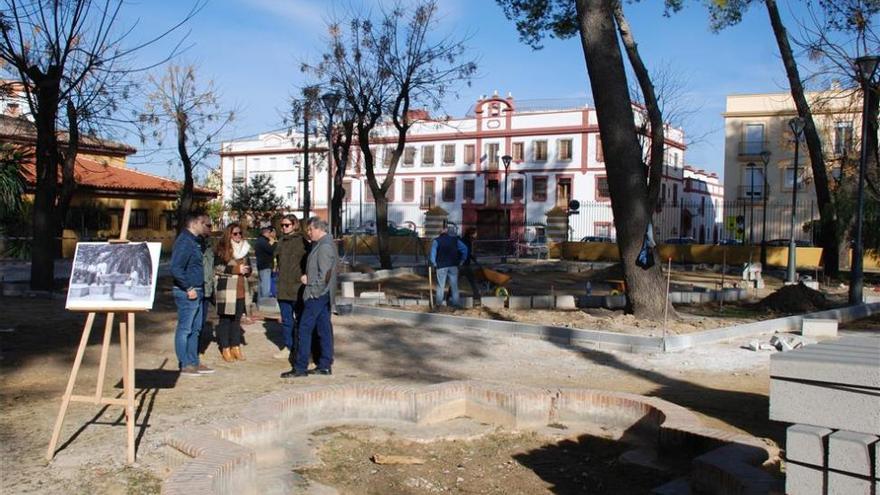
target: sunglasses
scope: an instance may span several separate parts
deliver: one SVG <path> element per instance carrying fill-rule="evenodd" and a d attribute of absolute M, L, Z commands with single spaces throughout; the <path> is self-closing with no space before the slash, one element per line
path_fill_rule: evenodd
<path fill-rule="evenodd" d="M 232 232 L 231 235 L 236 236 L 241 236 L 242 234 L 242 232 L 238 231 L 236 232 Z"/>
<path fill-rule="evenodd" d="M 291 227 L 294 225 L 291 223 L 282 223 L 281 226 L 284 227 Z"/>

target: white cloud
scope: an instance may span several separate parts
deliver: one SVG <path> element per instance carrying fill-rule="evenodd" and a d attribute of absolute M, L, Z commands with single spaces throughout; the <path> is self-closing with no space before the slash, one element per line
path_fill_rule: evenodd
<path fill-rule="evenodd" d="M 273 16 L 280 17 L 286 20 L 293 22 L 294 26 L 312 31 L 320 31 L 324 29 L 327 14 L 326 7 L 329 2 L 315 2 L 303 0 L 241 0 L 250 8 L 261 10 Z"/>

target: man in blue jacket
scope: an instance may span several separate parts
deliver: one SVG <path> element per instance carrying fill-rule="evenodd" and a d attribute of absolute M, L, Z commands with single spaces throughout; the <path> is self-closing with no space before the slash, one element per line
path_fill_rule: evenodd
<path fill-rule="evenodd" d="M 456 236 L 449 235 L 448 228 L 445 224 L 439 236 L 432 243 L 430 254 L 430 262 L 436 268 L 437 278 L 437 286 L 435 300 L 435 308 L 441 307 L 444 297 L 446 280 L 448 279 L 451 290 L 451 306 L 459 307 L 458 271 L 460 265 L 468 258 L 468 250 L 464 243 Z"/>
<path fill-rule="evenodd" d="M 199 236 L 209 236 L 211 228 L 211 220 L 205 212 L 200 210 L 193 210 L 186 214 L 184 220 L 185 225 L 176 239 L 172 249 L 171 268 L 174 285 L 172 291 L 178 311 L 178 320 L 175 335 L 175 349 L 182 376 L 199 376 L 203 374 L 213 373 L 214 370 L 200 363 L 198 352 L 199 336 L 202 325 L 202 303 L 204 296 L 204 275 L 203 254 Z"/>

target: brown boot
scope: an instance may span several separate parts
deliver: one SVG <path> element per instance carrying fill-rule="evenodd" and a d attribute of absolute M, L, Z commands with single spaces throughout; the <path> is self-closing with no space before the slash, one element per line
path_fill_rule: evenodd
<path fill-rule="evenodd" d="M 230 348 L 232 356 L 237 360 L 243 361 L 246 360 L 241 351 L 241 350 L 240 346 L 234 346 Z"/>
<path fill-rule="evenodd" d="M 221 353 L 223 360 L 227 362 L 231 362 L 235 361 L 235 359 L 232 354 L 230 348 L 222 348 Z"/>

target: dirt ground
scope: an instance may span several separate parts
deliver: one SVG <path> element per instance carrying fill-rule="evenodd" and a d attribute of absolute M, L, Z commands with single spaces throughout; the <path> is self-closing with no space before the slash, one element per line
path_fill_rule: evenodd
<path fill-rule="evenodd" d="M 824 305 L 810 303 L 808 296 L 815 292 L 798 285 L 784 291 L 782 281 L 770 275 L 765 278 L 766 286 L 761 289 L 750 289 L 746 298 L 740 301 L 676 306 L 677 315 L 672 315 L 667 322 L 660 320 L 640 320 L 621 311 L 614 311 L 601 308 L 564 311 L 532 309 L 527 310 L 479 308 L 456 310 L 452 313 L 458 316 L 607 331 L 648 336 L 661 336 L 665 334 L 682 334 L 718 328 L 809 311 L 815 311 L 845 303 L 845 291 L 839 288 L 822 288 L 829 296 Z M 539 263 L 498 265 L 492 267 L 510 276 L 510 280 L 505 286 L 512 295 L 585 294 L 588 282 L 592 294 L 605 295 L 615 288 L 612 281 L 624 278 L 618 265 L 596 270 L 566 271 L 567 265 L 552 261 Z M 736 278 L 732 267 L 724 277 L 710 270 L 692 271 L 673 266 L 671 290 L 716 289 L 726 287 L 745 286 L 740 278 Z M 387 296 L 428 298 L 429 282 L 428 277 L 412 274 L 376 282 L 355 282 L 355 294 L 365 291 L 383 291 Z M 474 293 L 463 275 L 458 281 L 462 296 L 469 296 Z M 774 297 L 769 300 L 776 304 L 767 304 L 762 301 L 781 290 L 784 297 Z M 406 309 L 417 311 L 432 311 L 426 305 Z"/>
<path fill-rule="evenodd" d="M 780 443 L 785 426 L 767 421 L 769 354 L 742 350 L 743 342 L 706 346 L 679 353 L 638 355 L 567 346 L 492 332 L 412 327 L 382 320 L 359 317 L 334 317 L 336 356 L 333 375 L 283 381 L 277 375 L 288 368 L 285 361 L 272 358 L 280 338 L 277 322 L 267 321 L 246 326 L 246 362 L 222 363 L 212 343 L 203 360 L 218 371 L 211 376 L 179 377 L 173 349 L 173 331 L 176 317 L 168 280 L 160 280 L 154 311 L 137 316 L 136 386 L 137 390 L 137 463 L 125 466 L 125 429 L 120 408 L 75 403 L 70 405 L 55 460 L 48 464 L 45 459 L 48 442 L 82 330 L 85 314 L 65 312 L 63 299 L 1 298 L 5 319 L 0 328 L 0 480 L 3 493 L 159 493 L 161 480 L 169 474 L 163 440 L 170 431 L 234 417 L 247 402 L 281 388 L 358 381 L 383 381 L 425 384 L 457 379 L 476 379 L 541 387 L 570 386 L 622 391 L 660 397 L 696 411 L 709 426 L 746 432 Z M 546 466 L 519 461 L 517 452 L 556 445 L 543 438 L 491 439 L 488 444 L 471 446 L 479 455 L 498 455 L 487 460 L 482 474 L 487 480 L 497 475 L 491 466 L 513 463 L 516 470 L 533 473 L 547 484 Z M 75 393 L 94 393 L 103 321 L 96 322 Z M 118 346 L 111 350 L 105 393 L 120 394 Z M 403 474 L 405 479 L 441 477 L 441 473 Z M 512 486 L 505 490 L 510 493 L 534 493 Z M 552 484 L 530 486 L 553 493 Z M 511 445 L 504 453 L 491 442 Z M 487 487 L 467 478 L 466 486 Z M 449 462 L 459 455 L 450 447 Z M 329 472 L 347 470 L 343 463 Z M 880 327 L 880 321 L 865 326 Z"/>
<path fill-rule="evenodd" d="M 496 432 L 475 440 L 445 440 L 428 443 L 407 441 L 392 437 L 381 439 L 364 438 L 364 432 L 351 427 L 340 429 L 334 428 L 315 432 L 319 442 L 319 454 L 324 465 L 315 469 L 301 470 L 304 475 L 346 493 L 357 494 L 418 493 L 509 494 L 513 490 L 517 493 L 598 494 L 621 495 L 646 493 L 672 479 L 676 470 L 661 472 L 643 467 L 623 464 L 618 457 L 632 446 L 591 435 L 568 436 L 543 434 L 536 432 Z M 420 465 L 378 464 L 371 460 L 376 454 L 401 456 L 424 462 Z"/>

